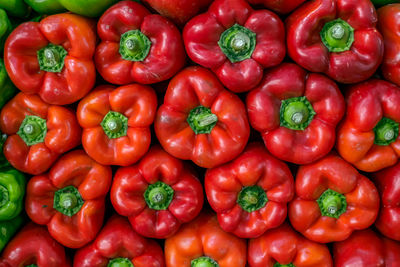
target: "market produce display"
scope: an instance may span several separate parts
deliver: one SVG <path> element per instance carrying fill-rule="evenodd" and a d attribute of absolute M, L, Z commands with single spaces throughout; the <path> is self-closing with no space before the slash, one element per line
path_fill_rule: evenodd
<path fill-rule="evenodd" d="M 0 169 L 0 267 L 334 267 L 400 267 L 400 0 L 0 0 Z"/>

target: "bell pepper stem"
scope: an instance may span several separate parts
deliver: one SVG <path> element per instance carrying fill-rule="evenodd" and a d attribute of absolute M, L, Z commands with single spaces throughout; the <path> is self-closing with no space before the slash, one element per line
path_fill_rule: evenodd
<path fill-rule="evenodd" d="M 237 198 L 237 202 L 241 207 L 244 210 L 248 212 L 252 212 L 260 209 L 264 207 L 268 201 L 267 195 L 266 194 L 264 190 L 259 186 L 246 186 L 248 187 L 243 187 L 241 191 L 239 193 Z"/>
<path fill-rule="evenodd" d="M 119 52 L 121 56 L 124 60 L 133 61 L 143 61 L 147 56 L 150 50 L 151 42 L 148 37 L 138 30 L 132 30 L 122 34 L 120 41 L 120 45 Z"/>
<path fill-rule="evenodd" d="M 316 114 L 311 104 L 304 95 L 303 97 L 296 97 L 283 100 L 281 104 L 280 113 L 280 125 L 290 129 L 297 130 L 305 130 L 311 122 Z"/>
<path fill-rule="evenodd" d="M 7 204 L 9 201 L 9 193 L 6 187 L 5 187 L 1 185 L 0 186 L 0 208 Z"/>
<path fill-rule="evenodd" d="M 65 215 L 70 216 L 72 216 L 78 212 L 81 208 L 83 206 L 84 202 L 77 188 L 73 186 L 67 186 L 55 192 L 54 199 L 53 208 Z"/>
<path fill-rule="evenodd" d="M 59 45 L 55 45 L 50 43 L 45 47 L 37 51 L 37 56 L 39 64 L 40 69 L 49 72 L 54 72 L 58 73 L 61 72 L 64 66 L 64 61 L 67 54 L 67 52 L 63 47 Z"/>
<path fill-rule="evenodd" d="M 109 261 L 107 267 L 134 267 L 134 266 L 131 261 L 127 258 L 114 258 Z"/>
<path fill-rule="evenodd" d="M 111 139 L 126 136 L 128 127 L 128 119 L 122 114 L 117 112 L 111 111 L 109 111 L 103 119 L 101 123 L 101 125 L 103 129 L 105 134 Z"/>
<path fill-rule="evenodd" d="M 341 52 L 346 51 L 350 49 L 354 41 L 354 30 L 345 20 L 337 19 L 326 23 L 320 33 L 321 40 L 330 52 Z"/>
<path fill-rule="evenodd" d="M 287 264 L 281 264 L 277 262 L 272 266 L 275 267 L 295 267 L 295 265 L 291 263 Z"/>
<path fill-rule="evenodd" d="M 44 142 L 46 134 L 47 134 L 47 129 L 46 120 L 41 118 L 37 116 L 26 116 L 21 125 L 20 126 L 19 130 L 17 133 L 26 144 L 26 145 L 31 146 L 40 143 Z"/>
<path fill-rule="evenodd" d="M 198 106 L 190 111 L 187 121 L 190 126 L 195 133 L 198 134 L 210 133 L 216 124 L 218 120 L 217 116 L 210 111 L 212 110 L 203 106 Z"/>
<path fill-rule="evenodd" d="M 174 190 L 168 185 L 160 181 L 156 182 L 156 183 L 149 185 L 144 194 L 144 197 L 147 204 L 149 208 L 157 210 L 166 210 L 172 201 L 174 194 Z"/>
<path fill-rule="evenodd" d="M 219 264 L 213 259 L 209 257 L 203 256 L 198 258 L 197 258 L 191 261 L 191 267 L 219 267 Z"/>
<path fill-rule="evenodd" d="M 236 24 L 226 30 L 221 34 L 220 39 L 218 43 L 222 51 L 232 63 L 239 62 L 252 57 L 256 44 L 256 34 L 252 31 L 240 25 Z"/>
<path fill-rule="evenodd" d="M 385 146 L 395 142 L 398 137 L 399 131 L 399 123 L 396 122 L 388 118 L 384 117 L 377 124 L 374 128 L 375 137 L 374 142 L 376 145 L 380 145 Z"/>
<path fill-rule="evenodd" d="M 317 202 L 320 208 L 321 214 L 322 216 L 326 216 L 338 219 L 347 209 L 347 204 L 345 196 L 333 190 L 329 189 L 328 189 L 318 198 Z"/>

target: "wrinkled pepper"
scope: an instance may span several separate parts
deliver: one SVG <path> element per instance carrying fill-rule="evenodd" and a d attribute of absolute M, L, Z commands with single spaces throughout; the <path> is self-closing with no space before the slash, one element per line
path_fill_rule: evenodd
<path fill-rule="evenodd" d="M 112 174 L 110 166 L 104 166 L 99 164 L 92 159 L 82 150 L 78 150 L 67 153 L 54 164 L 49 173 L 34 177 L 29 180 L 27 187 L 27 194 L 25 202 L 25 209 L 29 217 L 36 223 L 42 225 L 46 225 L 51 236 L 64 246 L 72 248 L 78 248 L 85 245 L 94 239 L 102 226 L 105 209 L 105 197 L 111 185 Z"/>
<path fill-rule="evenodd" d="M 97 27 L 99 36 L 102 41 L 96 48 L 95 57 L 95 61 L 97 69 L 104 79 L 109 82 L 115 84 L 126 84 L 136 82 L 144 84 L 150 84 L 160 82 L 169 79 L 183 67 L 185 62 L 185 52 L 183 42 L 179 30 L 168 20 L 160 15 L 152 14 L 143 6 L 133 1 L 122 1 L 108 9 L 101 17 Z"/>
<path fill-rule="evenodd" d="M 384 44 L 384 53 L 382 65 L 381 64 L 382 73 L 386 80 L 394 83 L 400 87 L 400 59 L 398 56 L 400 52 L 400 32 L 397 30 L 400 26 L 400 4 L 392 4 L 379 8 L 377 12 L 378 14 L 378 28 L 380 32 L 383 36 Z"/>
<path fill-rule="evenodd" d="M 335 267 L 373 266 L 398 267 L 400 262 L 400 243 L 394 241 L 379 235 L 370 229 L 355 232 L 350 237 L 343 241 L 334 243 L 333 246 L 333 255 L 335 263 Z"/>
<path fill-rule="evenodd" d="M 291 12 L 294 10 L 304 2 L 306 1 L 304 0 L 249 0 L 247 1 L 251 4 L 258 5 L 262 5 L 269 9 L 274 11 L 280 14 L 286 14 Z"/>
<path fill-rule="evenodd" d="M 174 234 L 179 228 L 182 223 L 186 223 L 194 219 L 200 212 L 203 206 L 204 199 L 202 185 L 193 171 L 180 160 L 175 158 L 167 153 L 158 146 L 154 146 L 149 151 L 136 165 L 118 169 L 114 177 L 110 195 L 111 201 L 115 210 L 123 216 L 127 216 L 135 231 L 145 237 L 158 238 L 166 238 Z"/>
<path fill-rule="evenodd" d="M 165 241 L 164 251 L 167 267 L 242 267 L 246 266 L 246 241 L 222 230 L 219 225 L 216 217 L 210 213 L 206 214 L 204 213 L 195 219 L 196 220 L 182 226 L 176 234 Z"/>
<path fill-rule="evenodd" d="M 351 86 L 347 96 L 347 109 L 346 116 L 338 128 L 336 147 L 340 155 L 347 161 L 353 164 L 357 169 L 368 172 L 372 172 L 377 171 L 395 164 L 400 156 L 400 139 L 399 134 L 400 112 L 400 88 L 391 83 L 381 80 L 374 79 L 355 85 Z"/>
<path fill-rule="evenodd" d="M 11 239 L 17 232 L 22 225 L 23 221 L 23 219 L 22 215 L 20 215 L 10 220 L 4 221 L 0 221 L 0 252 L 1 252 Z"/>
<path fill-rule="evenodd" d="M 116 88 L 112 86 L 100 86 L 80 101 L 77 110 L 77 115 L 79 122 L 83 129 L 82 139 L 82 143 L 85 150 L 90 156 L 98 162 L 105 165 L 114 165 L 127 166 L 136 162 L 146 153 L 149 148 L 151 140 L 150 126 L 153 122 L 156 113 L 157 105 L 157 97 L 153 89 L 148 86 L 137 84 L 132 84 Z"/>
<path fill-rule="evenodd" d="M 25 193 L 25 189 L 26 183 L 24 175 L 15 169 L 6 167 L 0 170 L 0 222 L 9 220 L 14 218 L 20 214 L 23 208 L 23 201 Z"/>
<path fill-rule="evenodd" d="M 55 162 L 59 155 L 75 147 L 80 144 L 81 132 L 76 116 L 72 111 L 64 107 L 46 104 L 36 95 L 28 95 L 24 93 L 19 93 L 5 105 L 0 114 L 0 130 L 8 136 L 3 148 L 4 155 L 13 167 L 23 172 L 35 175 L 45 172 Z"/>
<path fill-rule="evenodd" d="M 213 70 L 223 84 L 229 89 L 235 92 L 246 92 L 258 85 L 262 78 L 264 68 L 272 67 L 279 64 L 284 58 L 286 50 L 285 45 L 285 31 L 283 23 L 277 15 L 270 11 L 265 9 L 261 10 L 253 10 L 245 0 L 215 0 L 211 5 L 206 13 L 201 14 L 195 17 L 186 24 L 183 33 L 184 42 L 187 54 L 193 61 L 202 66 Z"/>
<path fill-rule="evenodd" d="M 373 174 L 374 181 L 378 189 L 381 200 L 381 205 L 378 217 L 375 223 L 376 228 L 384 235 L 390 238 L 395 240 L 400 241 L 400 207 L 400 162 L 395 165 L 387 168 Z"/>
<path fill-rule="evenodd" d="M 265 148 L 262 143 L 250 143 L 242 154 L 232 161 L 226 164 L 207 170 L 205 177 L 204 184 L 209 204 L 217 214 L 219 223 L 221 227 L 224 231 L 231 232 L 241 238 L 254 238 L 260 236 L 268 229 L 277 227 L 283 223 L 287 215 L 287 202 L 293 199 L 294 191 L 294 182 L 293 177 L 287 165 L 283 162 L 271 156 Z"/>
<path fill-rule="evenodd" d="M 71 266 L 69 259 L 66 256 L 65 249 L 51 237 L 46 228 L 31 222 L 23 228 L 7 245 L 4 250 L 0 259 L 0 266 L 3 267 L 29 266 L 30 267 L 67 267 Z"/>
<path fill-rule="evenodd" d="M 18 92 L 8 76 L 4 63 L 3 59 L 0 58 L 0 109 Z M 1 9 L 0 11 L 0 17 L 1 15 Z"/>
<path fill-rule="evenodd" d="M 205 8 L 209 6 L 214 0 L 140 0 L 144 3 L 150 5 L 152 9 L 156 10 L 161 15 L 170 19 L 174 21 L 177 25 L 182 26 L 190 19 L 196 15 Z"/>
<path fill-rule="evenodd" d="M 264 78 L 260 86 L 253 90 L 247 95 L 246 104 L 250 122 L 253 128 L 261 133 L 266 147 L 276 158 L 298 164 L 307 164 L 315 161 L 327 154 L 334 146 L 336 135 L 336 126 L 343 117 L 345 110 L 345 104 L 344 99 L 337 85 L 330 79 L 320 74 L 308 73 L 297 65 L 290 63 L 286 63 L 266 71 Z"/>
<path fill-rule="evenodd" d="M 39 22 L 26 22 L 20 25 L 9 35 L 4 48 L 5 64 L 8 73 L 12 81 L 21 91 L 31 94 L 38 94 L 46 103 L 61 105 L 70 104 L 78 100 L 88 93 L 94 85 L 96 73 L 93 60 L 96 38 L 94 21 L 74 14 L 57 14 L 45 18 Z"/>
<path fill-rule="evenodd" d="M 226 90 L 212 72 L 202 67 L 188 67 L 175 76 L 169 83 L 164 99 L 164 103 L 158 110 L 154 124 L 155 132 L 160 143 L 166 151 L 175 157 L 185 160 L 191 160 L 200 167 L 211 168 L 230 161 L 240 154 L 246 146 L 250 132 L 246 110 L 244 105 L 238 96 Z"/>
<path fill-rule="evenodd" d="M 164 254 L 159 244 L 152 240 L 142 237 L 133 230 L 128 220 L 122 217 L 113 215 L 99 233 L 94 241 L 90 244 L 78 250 L 75 255 L 74 260 L 74 266 L 85 267 L 101 267 L 105 266 L 112 267 L 164 267 L 165 265 Z"/>
<path fill-rule="evenodd" d="M 0 8 L 5 10 L 12 16 L 22 18 L 27 18 L 29 15 L 31 11 L 29 7 L 24 1 L 25 0 L 0 0 Z"/>
<path fill-rule="evenodd" d="M 325 244 L 321 244 L 308 240 L 293 230 L 289 224 L 285 223 L 280 227 L 266 231 L 263 235 L 255 239 L 250 239 L 248 246 L 248 262 L 250 267 L 308 267 L 312 266 L 325 267 L 332 267 L 333 265 L 332 257 L 327 246 Z"/>
<path fill-rule="evenodd" d="M 308 70 L 312 72 L 320 72 L 324 73 L 336 81 L 343 83 L 355 83 L 365 80 L 374 74 L 382 60 L 384 49 L 382 35 L 376 30 L 377 15 L 374 7 L 370 0 L 316 0 L 314 1 L 308 1 L 303 5 L 294 11 L 286 20 L 288 54 L 295 62 Z"/>
<path fill-rule="evenodd" d="M 292 226 L 310 240 L 317 242 L 324 243 L 344 240 L 349 237 L 354 230 L 359 230 L 367 228 L 372 225 L 377 217 L 379 209 L 379 194 L 374 184 L 366 177 L 362 175 L 348 163 L 338 156 L 331 154 L 316 162 L 311 164 L 300 166 L 297 173 L 295 182 L 296 190 L 296 195 L 293 201 L 289 205 L 289 218 Z"/>

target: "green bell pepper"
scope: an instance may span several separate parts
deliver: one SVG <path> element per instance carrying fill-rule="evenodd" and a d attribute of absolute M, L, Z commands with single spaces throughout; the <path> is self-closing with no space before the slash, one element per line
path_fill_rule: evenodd
<path fill-rule="evenodd" d="M 13 219 L 6 221 L 1 221 L 0 224 L 0 253 L 13 236 L 14 236 L 21 226 L 23 222 L 23 218 L 21 214 Z"/>
<path fill-rule="evenodd" d="M 0 58 L 0 109 L 17 93 L 17 89 L 16 88 L 8 76 L 8 75 L 6 71 L 3 59 Z"/>
<path fill-rule="evenodd" d="M 25 192 L 26 181 L 24 175 L 20 172 L 12 168 L 4 168 L 0 170 L 0 221 L 10 220 L 16 217 L 22 210 L 24 205 L 23 200 Z"/>
<path fill-rule="evenodd" d="M 0 8 L 5 10 L 7 11 L 9 15 L 22 18 L 28 17 L 31 11 L 29 7 L 24 1 L 25 0 L 0 0 Z"/>
<path fill-rule="evenodd" d="M 8 36 L 11 32 L 13 29 L 12 25 L 9 19 L 5 10 L 1 9 L 0 10 L 0 52 L 2 52 L 3 51 L 5 42 Z"/>
<path fill-rule="evenodd" d="M 3 133 L 0 132 L 0 169 L 3 169 L 5 167 L 11 166 L 10 164 L 5 157 L 3 153 L 3 147 L 5 140 L 6 142 L 7 136 L 7 135 Z"/>
<path fill-rule="evenodd" d="M 52 14 L 61 13 L 67 10 L 60 4 L 59 0 L 25 0 L 25 1 L 28 5 L 32 7 L 33 10 L 40 14 Z"/>

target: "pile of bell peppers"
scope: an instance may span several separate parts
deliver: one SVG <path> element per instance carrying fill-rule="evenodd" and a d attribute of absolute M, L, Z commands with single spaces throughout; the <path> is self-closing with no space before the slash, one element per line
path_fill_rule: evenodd
<path fill-rule="evenodd" d="M 73 266 L 108 267 L 343 267 L 400 266 L 400 30 L 400 0 L 39 0 L 0 0 L 0 176 L 0 267 L 28 266 L 53 267 Z"/>

